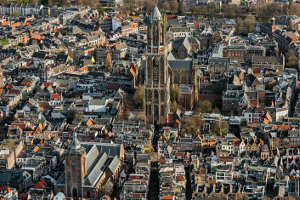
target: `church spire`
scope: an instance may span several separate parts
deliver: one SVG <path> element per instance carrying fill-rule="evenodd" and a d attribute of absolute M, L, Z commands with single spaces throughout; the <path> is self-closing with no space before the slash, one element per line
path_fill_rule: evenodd
<path fill-rule="evenodd" d="M 69 148 L 72 150 L 79 150 L 81 147 L 81 145 L 77 138 L 77 134 L 75 131 L 73 134 L 73 138 L 70 144 Z"/>
<path fill-rule="evenodd" d="M 162 16 L 157 6 L 156 5 L 152 14 L 152 20 L 158 20 L 162 19 Z"/>

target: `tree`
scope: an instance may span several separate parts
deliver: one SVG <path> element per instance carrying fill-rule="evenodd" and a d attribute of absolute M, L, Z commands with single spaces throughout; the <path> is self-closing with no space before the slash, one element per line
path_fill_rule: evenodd
<path fill-rule="evenodd" d="M 212 125 L 211 130 L 213 134 L 218 135 L 226 135 L 228 133 L 228 129 L 229 127 L 227 122 L 225 121 L 217 120 L 219 121 L 214 121 L 216 122 Z"/>
<path fill-rule="evenodd" d="M 170 88 L 170 100 L 173 102 L 174 101 L 178 102 L 179 96 L 179 88 L 174 86 Z"/>
<path fill-rule="evenodd" d="M 50 7 L 54 6 L 53 5 L 53 0 L 48 0 L 47 5 Z"/>
<path fill-rule="evenodd" d="M 181 15 L 183 14 L 184 7 L 183 3 L 179 3 L 181 4 L 178 4 L 178 14 Z"/>
<path fill-rule="evenodd" d="M 74 115 L 73 116 L 73 121 L 82 121 L 84 118 L 84 116 L 82 112 L 80 111 L 75 111 Z"/>
<path fill-rule="evenodd" d="M 270 81 L 266 83 L 265 86 L 265 90 L 269 90 L 273 91 L 273 89 L 275 85 L 275 83 L 271 81 Z"/>
<path fill-rule="evenodd" d="M 178 107 L 177 106 L 177 102 L 175 101 L 171 101 L 170 106 L 170 110 L 173 114 L 177 109 Z"/>
<path fill-rule="evenodd" d="M 219 108 L 217 107 L 215 107 L 213 111 L 215 112 L 213 113 L 220 114 Z"/>
<path fill-rule="evenodd" d="M 217 43 L 222 40 L 220 33 L 218 31 L 214 33 L 213 34 L 213 39 L 212 37 L 213 43 Z"/>
<path fill-rule="evenodd" d="M 65 7 L 70 7 L 71 5 L 71 1 L 69 0 L 64 0 L 66 1 L 62 1 L 62 6 Z"/>
<path fill-rule="evenodd" d="M 155 1 L 146 1 L 144 2 L 145 8 L 144 6 L 145 11 L 149 13 L 153 11 L 156 4 L 155 5 Z"/>
<path fill-rule="evenodd" d="M 199 103 L 198 107 L 199 107 L 202 113 L 207 113 L 212 111 L 212 106 L 211 102 L 210 102 L 207 100 L 204 101 Z"/>
<path fill-rule="evenodd" d="M 112 70 L 112 64 L 111 55 L 109 51 L 106 51 L 105 54 L 105 71 L 107 72 L 111 72 Z"/>
<path fill-rule="evenodd" d="M 132 11 L 132 7 L 135 3 L 135 0 L 124 0 L 124 6 L 130 10 L 131 11 Z"/>
<path fill-rule="evenodd" d="M 188 117 L 184 118 L 181 122 L 181 132 L 184 133 L 191 134 L 195 137 L 197 135 L 201 128 L 203 124 L 203 122 L 202 120 L 199 116 L 195 115 L 191 116 L 193 117 Z"/>
<path fill-rule="evenodd" d="M 239 35 L 241 31 L 241 27 L 243 26 L 243 20 L 240 18 L 239 17 L 236 21 L 235 32 L 238 36 Z"/>
<path fill-rule="evenodd" d="M 93 1 L 90 3 L 90 7 L 93 9 L 97 9 L 97 10 L 101 9 L 102 6 L 101 5 L 99 2 L 100 1 Z"/>
<path fill-rule="evenodd" d="M 18 43 L 18 46 L 23 47 L 25 47 L 25 44 L 23 43 Z"/>
<path fill-rule="evenodd" d="M 291 68 L 297 68 L 298 64 L 298 60 L 296 56 L 295 55 L 294 51 L 291 49 L 286 53 L 286 67 Z"/>
<path fill-rule="evenodd" d="M 244 21 L 244 30 L 247 34 L 251 32 L 252 32 L 253 28 L 254 30 L 254 25 L 256 21 L 255 16 L 251 15 L 250 13 L 249 16 L 248 14 Z"/>
<path fill-rule="evenodd" d="M 140 10 L 143 9 L 144 5 L 144 0 L 136 0 L 135 4 L 137 7 L 138 11 L 142 11 Z"/>
<path fill-rule="evenodd" d="M 195 6 L 197 7 L 193 7 L 195 8 L 193 9 L 195 14 L 200 15 L 206 15 L 207 13 L 207 11 L 206 6 Z"/>
<path fill-rule="evenodd" d="M 38 0 L 32 0 L 31 3 L 35 5 L 40 4 L 40 1 Z"/>
<path fill-rule="evenodd" d="M 170 3 L 170 11 L 173 15 L 175 12 L 178 12 L 178 4 L 177 0 L 171 0 Z"/>
<path fill-rule="evenodd" d="M 193 115 L 192 118 L 195 128 L 196 126 L 197 131 L 200 131 L 201 127 L 202 129 L 203 124 L 203 120 L 197 115 Z"/>
<path fill-rule="evenodd" d="M 165 13 L 166 12 L 170 10 L 170 6 L 169 2 L 165 1 L 162 5 L 162 9 Z"/>
<path fill-rule="evenodd" d="M 191 134 L 195 137 L 197 135 L 201 128 L 203 124 L 203 122 L 199 116 L 195 115 L 191 116 L 193 117 L 185 117 L 181 122 L 181 132 L 184 133 Z"/>
<path fill-rule="evenodd" d="M 18 11 L 16 10 L 12 12 L 11 15 L 12 16 L 16 17 L 20 17 L 21 15 L 22 14 Z"/>
<path fill-rule="evenodd" d="M 130 95 L 126 93 L 125 93 L 123 97 L 123 106 L 125 111 L 128 109 L 132 109 L 133 108 L 132 105 L 133 99 L 132 95 Z"/>
<path fill-rule="evenodd" d="M 141 108 L 143 107 L 144 103 L 144 87 L 143 85 L 139 85 L 138 89 L 135 91 L 133 98 L 134 102 L 136 102 L 137 105 Z"/>

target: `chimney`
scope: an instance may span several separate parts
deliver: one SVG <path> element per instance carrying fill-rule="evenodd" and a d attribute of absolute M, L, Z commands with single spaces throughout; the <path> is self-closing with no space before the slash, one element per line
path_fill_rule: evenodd
<path fill-rule="evenodd" d="M 275 18 L 273 16 L 271 19 L 271 25 L 274 26 L 275 26 Z"/>

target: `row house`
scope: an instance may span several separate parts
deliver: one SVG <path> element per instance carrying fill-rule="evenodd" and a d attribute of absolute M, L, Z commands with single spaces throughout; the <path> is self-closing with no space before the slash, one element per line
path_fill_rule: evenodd
<path fill-rule="evenodd" d="M 177 137 L 179 138 L 174 138 L 172 142 L 172 147 L 173 151 L 178 151 L 176 152 L 184 151 L 188 151 L 192 152 L 193 150 L 193 138 L 189 137 Z"/>
<path fill-rule="evenodd" d="M 260 107 L 258 106 L 254 108 L 248 107 L 244 110 L 243 110 L 242 114 L 244 118 L 245 117 L 247 121 L 247 123 L 260 123 L 263 116 L 264 115 L 264 111 L 263 107 Z"/>
<path fill-rule="evenodd" d="M 1 49 L 0 52 L 0 61 L 1 61 L 7 58 L 11 58 L 15 60 L 19 59 L 18 58 L 16 51 L 16 49 Z"/>
<path fill-rule="evenodd" d="M 294 42 L 296 42 L 299 37 L 298 32 L 294 30 L 290 29 L 277 29 L 272 35 L 273 37 L 278 43 L 279 48 L 283 50 L 285 53 L 289 49 L 291 44 Z"/>
<path fill-rule="evenodd" d="M 222 99 L 222 109 L 225 110 L 237 110 L 238 108 L 238 103 L 243 94 L 243 91 L 235 90 L 228 90 L 223 94 Z"/>
<path fill-rule="evenodd" d="M 231 46 L 227 46 L 223 47 L 222 52 L 223 57 L 229 57 L 233 60 L 236 60 L 240 62 L 245 62 L 247 58 L 251 58 L 251 56 L 265 56 L 266 52 L 266 51 L 265 47 L 261 46 L 253 46 L 235 45 L 229 45 Z"/>
<path fill-rule="evenodd" d="M 130 132 L 138 132 L 139 130 L 140 122 L 138 121 L 114 121 L 112 124 L 112 131 L 113 133 Z"/>
<path fill-rule="evenodd" d="M 5 4 L 1 4 L 0 7 L 0 11 L 1 15 L 10 15 L 15 11 L 16 11 L 20 12 L 22 16 L 34 15 L 39 16 L 43 13 L 42 12 L 44 6 L 42 5 L 37 5 L 25 3 L 9 3 Z"/>
<path fill-rule="evenodd" d="M 94 57 L 96 61 L 100 63 L 104 63 L 105 61 L 105 57 L 106 51 L 109 51 L 111 55 L 111 59 L 116 61 L 120 60 L 125 56 L 125 52 L 124 51 L 116 50 L 107 49 L 101 48 L 98 48 L 94 49 Z"/>
<path fill-rule="evenodd" d="M 134 29 L 133 30 L 132 26 L 128 25 L 124 25 L 120 26 L 117 30 L 120 30 L 122 35 L 123 36 L 127 36 L 131 33 L 133 33 Z"/>
<path fill-rule="evenodd" d="M 119 77 L 109 77 L 106 79 L 107 85 L 106 83 L 106 88 L 109 90 L 118 90 L 120 88 L 125 91 L 132 91 L 134 88 L 134 80 L 133 78 Z"/>
<path fill-rule="evenodd" d="M 29 38 L 29 34 L 27 33 L 21 33 L 23 34 L 19 34 L 11 36 L 8 38 L 9 42 L 12 46 L 16 46 L 20 43 L 22 43 L 26 45 L 28 42 Z"/>

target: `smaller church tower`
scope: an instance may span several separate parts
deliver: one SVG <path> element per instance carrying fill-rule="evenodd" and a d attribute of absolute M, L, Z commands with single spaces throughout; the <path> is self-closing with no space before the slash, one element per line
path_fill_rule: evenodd
<path fill-rule="evenodd" d="M 72 197 L 77 199 L 83 197 L 83 192 L 84 179 L 87 174 L 86 155 L 86 149 L 82 147 L 80 143 L 77 138 L 77 135 L 74 131 L 73 136 L 73 138 L 70 144 L 69 148 L 65 153 L 65 165 L 66 189 L 65 193 L 67 197 Z"/>

